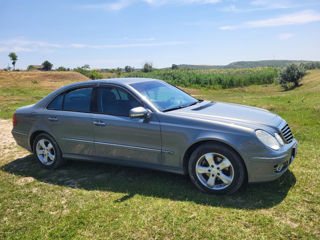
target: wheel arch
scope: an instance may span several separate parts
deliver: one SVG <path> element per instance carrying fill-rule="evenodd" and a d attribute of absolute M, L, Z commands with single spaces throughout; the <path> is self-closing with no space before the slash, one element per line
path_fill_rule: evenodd
<path fill-rule="evenodd" d="M 34 150 L 33 148 L 33 144 L 36 137 L 41 134 L 46 134 L 53 138 L 54 139 L 55 139 L 51 134 L 44 130 L 37 130 L 35 131 L 31 134 L 31 135 L 29 139 L 29 144 L 32 151 Z"/>
<path fill-rule="evenodd" d="M 220 144 L 225 146 L 232 150 L 232 151 L 236 153 L 241 160 L 245 169 L 246 179 L 248 179 L 248 173 L 246 165 L 244 160 L 240 153 L 231 145 L 230 144 L 220 140 L 216 139 L 201 139 L 189 146 L 187 150 L 185 152 L 183 158 L 183 171 L 185 175 L 188 175 L 188 165 L 189 159 L 194 150 L 195 150 L 201 145 L 208 143 Z"/>

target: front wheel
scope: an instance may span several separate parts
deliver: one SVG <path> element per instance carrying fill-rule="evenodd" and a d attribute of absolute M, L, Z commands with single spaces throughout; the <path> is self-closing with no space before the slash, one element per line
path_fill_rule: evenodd
<path fill-rule="evenodd" d="M 36 158 L 41 165 L 45 168 L 52 169 L 57 168 L 62 165 L 64 161 L 62 157 L 61 151 L 57 143 L 56 142 L 50 135 L 44 133 L 39 135 L 35 138 L 33 145 L 33 152 Z"/>
<path fill-rule="evenodd" d="M 245 178 L 245 168 L 241 159 L 231 148 L 219 143 L 208 143 L 200 146 L 193 152 L 189 160 L 188 169 L 190 177 L 195 186 L 201 190 L 209 193 L 218 194 L 231 194 L 237 191 L 243 183 Z"/>

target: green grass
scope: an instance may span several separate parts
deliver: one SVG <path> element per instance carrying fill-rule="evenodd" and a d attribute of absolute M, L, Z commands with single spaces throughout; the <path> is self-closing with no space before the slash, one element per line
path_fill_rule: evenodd
<path fill-rule="evenodd" d="M 271 85 L 221 90 L 185 89 L 199 98 L 238 103 L 266 108 L 278 114 L 288 121 L 299 144 L 298 155 L 288 171 L 280 179 L 269 183 L 253 184 L 231 196 L 217 196 L 204 194 L 195 189 L 187 177 L 166 173 L 141 169 L 93 163 L 73 162 L 56 171 L 43 170 L 34 160 L 32 156 L 19 148 L 7 153 L 3 149 L 0 155 L 0 239 L 212 239 L 320 239 L 320 233 L 320 96 L 320 70 L 309 72 L 302 82 L 302 86 L 291 91 L 283 92 L 279 86 Z"/>

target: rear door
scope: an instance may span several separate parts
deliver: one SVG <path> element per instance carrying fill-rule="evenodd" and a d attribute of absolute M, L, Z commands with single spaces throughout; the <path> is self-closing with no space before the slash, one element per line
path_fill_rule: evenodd
<path fill-rule="evenodd" d="M 150 119 L 140 118 L 129 118 L 129 110 L 142 105 L 142 103 L 130 93 L 126 89 L 114 86 L 103 86 L 96 88 L 95 94 L 97 113 L 93 117 L 95 122 L 94 129 L 96 155 L 103 158 L 116 159 L 130 161 L 136 161 L 153 164 L 161 164 L 161 140 L 160 125 L 158 120 L 154 114 Z"/>
<path fill-rule="evenodd" d="M 93 89 L 92 87 L 82 87 L 64 93 L 55 98 L 47 107 L 46 118 L 47 124 L 54 135 L 63 153 L 63 154 L 82 155 L 94 155 L 94 145 L 93 141 L 94 139 L 91 108 L 91 100 Z"/>

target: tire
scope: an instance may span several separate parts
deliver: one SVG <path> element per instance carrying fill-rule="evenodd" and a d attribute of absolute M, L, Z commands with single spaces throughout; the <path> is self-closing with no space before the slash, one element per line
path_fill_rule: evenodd
<path fill-rule="evenodd" d="M 65 160 L 62 158 L 62 154 L 60 149 L 57 143 L 54 139 L 54 138 L 47 134 L 43 133 L 38 135 L 35 139 L 33 143 L 33 151 L 34 155 L 37 160 L 41 165 L 43 167 L 47 169 L 55 169 L 61 166 L 65 163 Z"/>
<path fill-rule="evenodd" d="M 231 194 L 237 191 L 243 185 L 246 175 L 246 171 L 242 160 L 234 150 L 224 144 L 218 143 L 206 143 L 199 146 L 191 155 L 188 164 L 188 172 L 192 182 L 196 187 L 202 191 L 213 194 Z"/>

